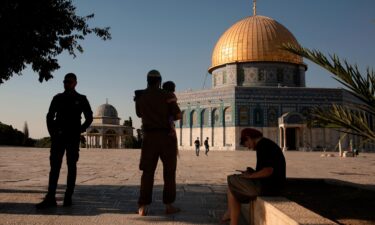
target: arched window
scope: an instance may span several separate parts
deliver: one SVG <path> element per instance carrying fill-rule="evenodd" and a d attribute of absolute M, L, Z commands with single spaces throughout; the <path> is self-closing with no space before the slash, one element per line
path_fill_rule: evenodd
<path fill-rule="evenodd" d="M 267 118 L 268 126 L 277 126 L 278 122 L 277 117 L 277 109 L 275 107 L 271 107 L 269 108 L 268 109 Z"/>
<path fill-rule="evenodd" d="M 218 126 L 220 123 L 220 119 L 219 110 L 217 109 L 213 109 L 212 114 L 212 122 L 213 126 Z"/>
<path fill-rule="evenodd" d="M 209 124 L 209 114 L 208 116 L 209 111 L 207 109 L 203 109 L 201 112 L 201 125 L 204 126 L 208 126 Z"/>
<path fill-rule="evenodd" d="M 230 125 L 232 122 L 232 108 L 230 107 L 228 107 L 224 109 L 224 117 L 225 125 Z"/>
<path fill-rule="evenodd" d="M 263 126 L 263 110 L 260 108 L 255 108 L 254 111 L 254 121 L 253 121 L 255 126 Z"/>
<path fill-rule="evenodd" d="M 194 127 L 192 126 L 197 126 L 198 124 L 198 118 L 197 113 L 194 109 L 191 113 L 190 122 L 191 126 Z"/>
<path fill-rule="evenodd" d="M 239 109 L 239 124 L 242 125 L 248 125 L 249 121 L 249 107 L 245 106 L 240 106 Z"/>
<path fill-rule="evenodd" d="M 104 133 L 107 134 L 112 135 L 116 134 L 116 131 L 115 131 L 111 129 L 108 130 Z"/>
<path fill-rule="evenodd" d="M 182 111 L 181 114 L 180 127 L 182 127 L 186 125 L 186 115 L 185 111 Z"/>
<path fill-rule="evenodd" d="M 100 132 L 98 130 L 94 128 L 95 129 L 93 129 L 90 131 L 88 132 L 91 134 L 96 134 Z"/>

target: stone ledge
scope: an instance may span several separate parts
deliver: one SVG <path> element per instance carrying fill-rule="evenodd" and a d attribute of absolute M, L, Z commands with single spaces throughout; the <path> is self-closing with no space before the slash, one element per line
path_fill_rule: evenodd
<path fill-rule="evenodd" d="M 265 225 L 269 224 L 274 225 L 324 225 L 338 224 L 313 212 L 299 205 L 298 204 L 283 197 L 259 197 L 248 204 L 242 204 L 242 214 L 246 220 L 250 225 Z"/>

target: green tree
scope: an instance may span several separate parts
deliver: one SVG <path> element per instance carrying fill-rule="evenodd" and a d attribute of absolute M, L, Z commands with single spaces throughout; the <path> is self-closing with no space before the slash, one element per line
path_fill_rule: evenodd
<path fill-rule="evenodd" d="M 24 139 L 24 143 L 26 143 L 28 138 L 29 138 L 29 134 L 28 125 L 26 121 L 25 121 L 23 129 Z"/>
<path fill-rule="evenodd" d="M 0 145 L 4 145 L 21 146 L 33 146 L 35 142 L 35 140 L 26 137 L 23 132 L 19 131 L 18 130 L 13 128 L 11 125 L 7 125 L 0 122 Z"/>
<path fill-rule="evenodd" d="M 39 81 L 48 80 L 53 77 L 52 72 L 60 68 L 57 58 L 58 55 L 65 51 L 74 57 L 76 56 L 76 51 L 83 53 L 83 48 L 78 42 L 85 39 L 86 35 L 93 33 L 104 40 L 110 39 L 109 27 L 101 28 L 95 27 L 91 27 L 87 24 L 88 20 L 93 18 L 94 14 L 83 16 L 76 15 L 76 9 L 73 5 L 71 0 L 40 0 L 36 1 L 20 0 L 2 0 L 0 3 L 0 25 L 2 32 L 2 40 L 0 46 L 0 56 L 1 60 L 0 69 L 0 84 L 9 79 L 15 74 L 21 75 L 22 70 L 29 64 L 35 72 L 39 73 Z"/>
<path fill-rule="evenodd" d="M 375 134 L 373 124 L 373 119 L 375 115 L 375 74 L 372 69 L 367 68 L 365 77 L 360 73 L 357 65 L 350 65 L 346 60 L 342 60 L 336 55 L 331 55 L 327 58 L 324 54 L 317 50 L 312 50 L 298 46 L 286 44 L 283 49 L 308 59 L 332 73 L 334 79 L 340 83 L 353 95 L 363 102 L 361 104 L 353 106 L 332 104 L 332 107 L 328 108 L 317 107 L 313 109 L 313 123 L 323 124 L 326 126 L 333 126 L 346 128 L 346 133 L 362 136 L 365 141 L 375 141 Z"/>
<path fill-rule="evenodd" d="M 50 148 L 51 146 L 51 138 L 49 137 L 46 137 L 36 140 L 36 142 L 34 146 L 40 148 Z"/>
<path fill-rule="evenodd" d="M 129 120 L 124 120 L 123 126 L 127 126 L 132 127 L 133 126 L 132 119 L 133 118 L 129 117 Z"/>

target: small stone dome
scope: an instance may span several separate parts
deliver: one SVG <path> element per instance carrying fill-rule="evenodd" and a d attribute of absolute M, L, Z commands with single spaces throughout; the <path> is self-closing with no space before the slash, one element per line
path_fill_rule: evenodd
<path fill-rule="evenodd" d="M 113 106 L 109 104 L 101 104 L 97 109 L 96 113 L 96 117 L 105 117 L 118 118 L 118 114 L 116 108 Z"/>

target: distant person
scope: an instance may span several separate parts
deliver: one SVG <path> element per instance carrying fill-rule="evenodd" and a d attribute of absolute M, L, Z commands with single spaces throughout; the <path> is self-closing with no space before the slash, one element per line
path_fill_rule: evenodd
<path fill-rule="evenodd" d="M 154 175 L 157 165 L 159 156 L 163 164 L 163 175 L 164 181 L 163 198 L 163 202 L 166 206 L 165 211 L 166 214 L 171 214 L 179 212 L 179 208 L 173 206 L 176 195 L 176 183 L 177 147 L 177 138 L 170 136 L 171 126 L 169 119 L 172 115 L 175 121 L 181 118 L 181 112 L 176 101 L 172 100 L 176 96 L 172 93 L 168 93 L 160 88 L 161 82 L 161 76 L 159 72 L 155 70 L 151 70 L 147 76 L 147 81 L 148 87 L 143 90 L 135 90 L 136 115 L 142 119 L 142 125 L 144 136 L 141 151 L 141 155 L 139 168 L 142 172 L 140 191 L 140 195 L 138 201 L 138 214 L 145 217 L 148 213 L 148 207 L 152 200 L 152 195 L 154 180 Z"/>
<path fill-rule="evenodd" d="M 63 206 L 67 207 L 72 205 L 72 196 L 75 188 L 77 169 L 77 162 L 79 158 L 79 148 L 81 133 L 85 131 L 89 127 L 93 120 L 93 113 L 86 96 L 79 94 L 75 89 L 77 83 L 77 79 L 76 75 L 72 73 L 65 74 L 64 83 L 64 92 L 54 96 L 47 114 L 47 125 L 48 131 L 51 137 L 50 164 L 49 182 L 48 187 L 48 192 L 43 201 L 37 204 L 35 208 L 42 209 L 57 206 L 55 195 L 62 161 L 65 151 L 68 170 L 67 179 L 67 184 L 64 199 Z M 81 114 L 84 113 L 85 121 L 82 125 L 81 123 Z"/>
<path fill-rule="evenodd" d="M 271 140 L 263 137 L 263 135 L 260 131 L 250 128 L 245 128 L 241 133 L 241 137 L 240 144 L 246 146 L 247 148 L 256 150 L 256 155 L 257 161 L 255 170 L 249 167 L 240 174 L 236 174 L 228 176 L 228 190 L 227 194 L 228 204 L 228 209 L 222 218 L 222 222 L 230 221 L 230 225 L 237 225 L 240 213 L 241 203 L 247 203 L 251 200 L 253 200 L 260 195 L 278 195 L 283 188 L 286 178 L 286 165 L 284 156 L 279 146 Z"/>
<path fill-rule="evenodd" d="M 208 142 L 209 138 L 207 136 L 206 139 L 204 142 L 205 150 L 205 154 L 208 155 L 209 149 L 209 143 Z"/>
<path fill-rule="evenodd" d="M 200 143 L 199 138 L 198 136 L 194 143 L 195 145 L 196 156 L 199 156 L 200 147 Z"/>

